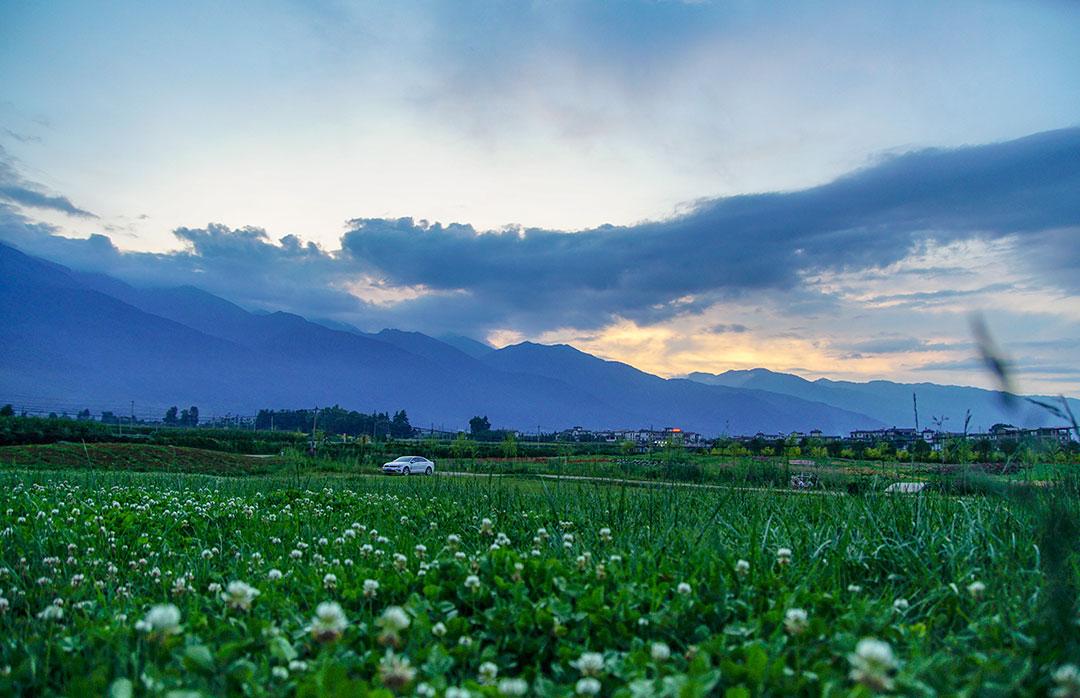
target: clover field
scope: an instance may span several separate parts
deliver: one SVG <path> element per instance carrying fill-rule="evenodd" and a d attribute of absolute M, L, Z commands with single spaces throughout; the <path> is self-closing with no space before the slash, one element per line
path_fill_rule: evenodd
<path fill-rule="evenodd" d="M 1054 694 L 1077 692 L 1076 499 L 1073 489 L 960 497 L 818 494 L 677 487 L 638 489 L 601 484 L 478 478 L 216 478 L 193 475 L 8 471 L 0 477 L 0 695 L 278 696 L 414 695 L 419 696 L 574 695 L 649 696 Z"/>

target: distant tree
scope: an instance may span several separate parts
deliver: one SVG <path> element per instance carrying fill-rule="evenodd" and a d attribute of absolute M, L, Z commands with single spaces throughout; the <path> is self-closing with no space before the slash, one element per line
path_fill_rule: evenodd
<path fill-rule="evenodd" d="M 507 431 L 502 442 L 502 451 L 505 458 L 512 458 L 517 456 L 518 450 L 517 442 L 513 432 Z"/>
<path fill-rule="evenodd" d="M 191 406 L 188 411 L 189 419 L 189 426 L 194 427 L 198 426 L 199 422 L 199 409 L 195 406 Z"/>
<path fill-rule="evenodd" d="M 171 406 L 166 412 L 163 420 L 164 424 L 169 425 L 175 425 L 179 422 L 178 415 L 178 408 L 175 406 Z"/>
<path fill-rule="evenodd" d="M 102 411 L 100 419 L 101 423 L 106 424 L 114 424 L 118 423 L 118 419 L 114 413 L 110 411 Z"/>
<path fill-rule="evenodd" d="M 189 426 L 190 420 L 190 415 L 189 410 L 185 408 L 180 413 L 178 424 L 185 427 Z"/>
<path fill-rule="evenodd" d="M 390 435 L 394 438 L 410 438 L 413 434 L 413 429 L 410 424 L 405 410 L 401 410 L 395 413 L 390 423 Z"/>
<path fill-rule="evenodd" d="M 0 410 L 0 417 L 13 417 L 15 413 L 13 406 L 10 404 L 5 404 Z"/>
<path fill-rule="evenodd" d="M 469 421 L 470 427 L 470 433 L 475 437 L 486 436 L 491 430 L 491 423 L 487 416 L 475 416 Z"/>
<path fill-rule="evenodd" d="M 77 418 L 81 421 L 86 421 L 91 419 L 91 414 L 89 409 L 84 409 L 78 413 Z"/>

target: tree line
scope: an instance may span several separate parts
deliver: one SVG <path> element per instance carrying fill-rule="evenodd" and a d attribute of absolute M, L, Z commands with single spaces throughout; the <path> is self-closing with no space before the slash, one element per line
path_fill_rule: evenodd
<path fill-rule="evenodd" d="M 351 436 L 367 436 L 373 439 L 392 438 L 412 438 L 415 434 L 415 430 L 410 423 L 406 411 L 402 409 L 391 415 L 386 412 L 375 412 L 368 414 L 334 405 L 328 408 L 284 410 L 260 409 L 256 417 L 255 428 L 259 430 L 270 430 L 297 431 L 308 433 L 318 431 L 328 434 L 343 434 Z"/>

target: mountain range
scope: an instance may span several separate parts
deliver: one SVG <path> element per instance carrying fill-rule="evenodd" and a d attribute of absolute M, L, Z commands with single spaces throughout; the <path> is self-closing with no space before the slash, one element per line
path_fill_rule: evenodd
<path fill-rule="evenodd" d="M 999 394 L 979 389 L 921 384 L 916 387 L 876 380 L 866 384 L 804 379 L 760 369 L 666 379 L 562 345 L 523 343 L 497 349 L 464 336 L 435 337 L 393 329 L 370 334 L 341 323 L 311 320 L 285 312 L 257 313 L 192 286 L 161 288 L 136 287 L 107 276 L 76 271 L 0 244 L 0 343 L 4 358 L 0 373 L 0 402 L 112 409 L 127 405 L 198 405 L 204 415 L 231 413 L 250 414 L 261 408 L 290 408 L 337 404 L 362 411 L 406 409 L 414 425 L 462 429 L 473 415 L 487 415 L 497 427 L 552 430 L 578 425 L 593 428 L 676 426 L 710 435 L 820 430 L 839 435 L 854 429 L 911 424 L 911 390 L 917 391 L 924 414 L 950 418 L 947 426 L 958 425 L 969 408 L 977 425 L 1003 421 L 1044 424 L 1055 422 L 1042 414 L 1007 412 Z"/>

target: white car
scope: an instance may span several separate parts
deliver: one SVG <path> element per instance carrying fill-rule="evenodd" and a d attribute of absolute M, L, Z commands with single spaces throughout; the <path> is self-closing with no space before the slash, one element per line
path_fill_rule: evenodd
<path fill-rule="evenodd" d="M 391 462 L 384 463 L 381 470 L 386 474 L 399 474 L 403 475 L 418 474 L 433 475 L 435 467 L 434 462 L 423 457 L 417 456 L 402 456 Z"/>

